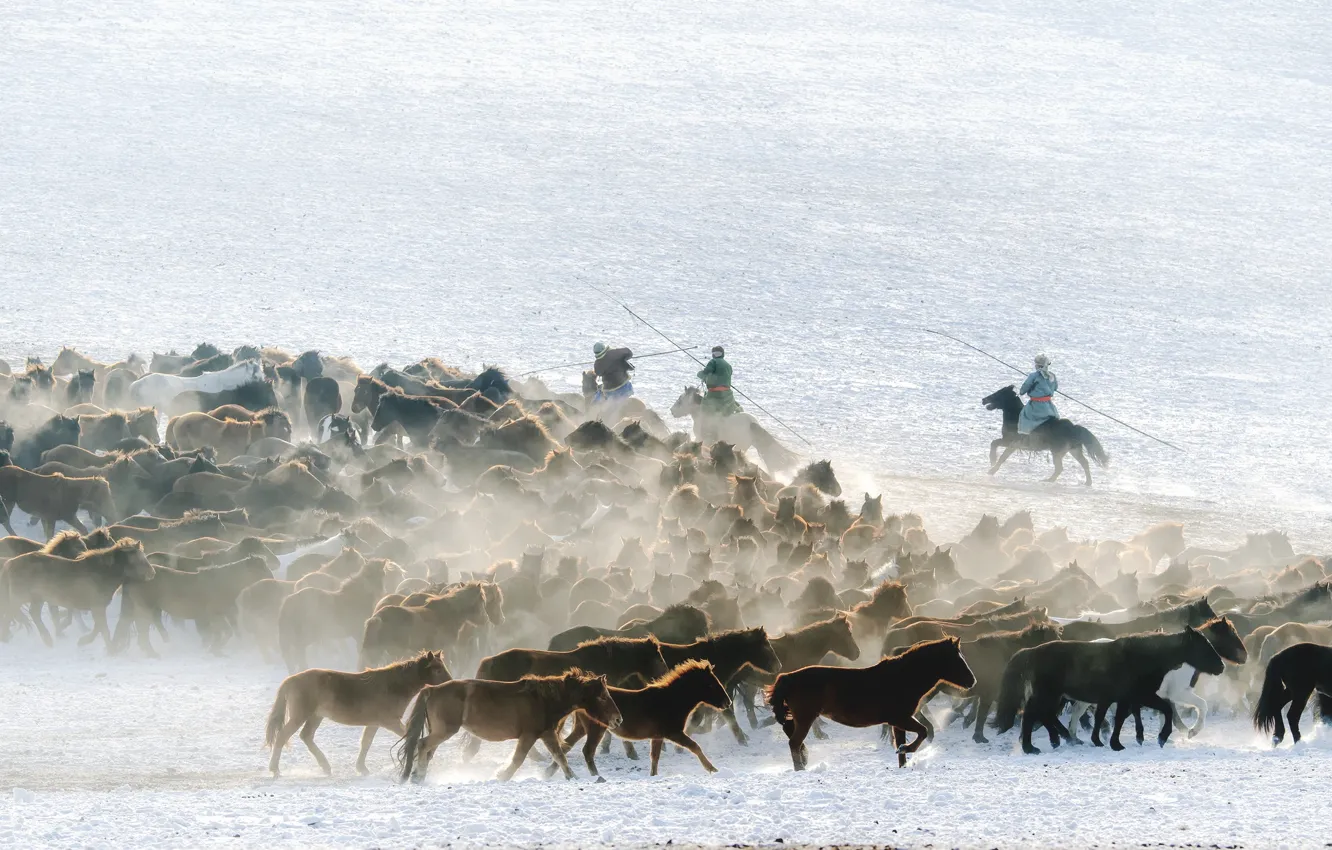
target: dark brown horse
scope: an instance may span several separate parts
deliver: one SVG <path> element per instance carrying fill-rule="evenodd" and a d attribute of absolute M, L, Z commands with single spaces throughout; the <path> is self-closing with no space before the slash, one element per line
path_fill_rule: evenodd
<path fill-rule="evenodd" d="M 1300 643 L 1282 650 L 1273 656 L 1266 669 L 1262 689 L 1252 717 L 1256 729 L 1272 735 L 1273 746 L 1279 745 L 1284 738 L 1285 730 L 1281 715 L 1282 708 L 1290 704 L 1287 716 L 1293 741 L 1297 744 L 1301 738 L 1299 720 L 1310 697 L 1316 690 L 1323 705 L 1332 697 L 1332 647 L 1309 643 Z"/>
<path fill-rule="evenodd" d="M 914 752 L 925 741 L 927 729 L 914 718 L 921 700 L 942 681 L 966 689 L 975 684 L 975 678 L 962 655 L 958 639 L 951 637 L 916 645 L 869 668 L 849 668 L 812 666 L 780 675 L 767 692 L 769 703 L 788 738 L 794 769 L 804 770 L 809 757 L 804 742 L 816 718 L 823 716 L 847 726 L 864 727 L 886 724 L 892 726 L 900 768 L 905 766 L 907 754 Z M 907 730 L 918 735 L 914 741 L 906 743 Z"/>
<path fill-rule="evenodd" d="M 718 710 L 729 709 L 731 702 L 725 688 L 709 662 L 694 659 L 680 664 L 664 677 L 640 689 L 608 688 L 622 718 L 621 723 L 614 730 L 615 735 L 625 740 L 651 740 L 651 760 L 650 775 L 656 776 L 664 741 L 670 741 L 694 754 L 708 773 L 717 771 L 699 746 L 686 732 L 686 725 L 692 712 L 702 704 Z M 575 728 L 561 744 L 566 752 L 581 738 L 586 737 L 583 752 L 590 773 L 602 781 L 595 763 L 597 746 L 606 733 L 606 727 L 580 712 L 576 717 Z M 552 763 L 547 775 L 552 775 L 557 766 Z"/>
<path fill-rule="evenodd" d="M 463 729 L 479 740 L 492 741 L 517 740 L 513 758 L 497 778 L 507 782 L 524 762 L 532 746 L 539 740 L 544 743 L 568 779 L 573 778 L 557 734 L 563 718 L 580 709 L 597 722 L 614 729 L 622 718 L 609 692 L 605 676 L 590 676 L 575 668 L 555 677 L 526 676 L 512 683 L 484 680 L 457 680 L 425 688 L 418 694 L 407 723 L 407 730 L 400 745 L 401 780 L 422 781 L 438 746 Z"/>

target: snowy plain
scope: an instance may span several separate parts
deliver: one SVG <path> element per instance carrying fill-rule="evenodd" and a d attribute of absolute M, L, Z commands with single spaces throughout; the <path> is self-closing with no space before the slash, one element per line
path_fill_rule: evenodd
<path fill-rule="evenodd" d="M 682 344 L 725 343 L 742 387 L 836 461 L 846 488 L 884 492 L 889 509 L 922 511 L 936 540 L 954 539 L 982 513 L 1032 507 L 1040 525 L 1066 524 L 1076 537 L 1127 535 L 1156 520 L 1183 519 L 1194 542 L 1232 543 L 1248 529 L 1287 528 L 1299 551 L 1332 551 L 1332 487 L 1327 476 L 1332 318 L 1332 7 L 1302 0 L 897 2 L 455 2 L 14 0 L 0 5 L 0 355 L 12 361 L 72 343 L 95 357 L 252 342 L 351 354 L 366 366 L 434 354 L 465 366 L 497 361 L 516 372 L 580 358 L 598 338 L 655 351 L 664 343 L 587 283 L 613 293 Z M 1302 846 L 1326 841 L 1325 747 L 1266 752 L 1243 720 L 1216 719 L 1202 738 L 1166 748 L 1018 758 L 1007 740 L 977 749 L 955 729 L 905 771 L 889 770 L 873 736 L 839 729 L 811 755 L 824 769 L 795 777 L 776 731 L 745 752 L 713 734 L 703 744 L 725 773 L 712 779 L 678 756 L 654 782 L 612 760 L 609 783 L 484 782 L 506 751 L 487 747 L 479 764 L 418 790 L 345 777 L 355 732 L 325 727 L 339 779 L 314 778 L 301 751 L 283 781 L 264 779 L 259 726 L 281 672 L 241 653 L 225 662 L 195 654 L 186 636 L 159 662 L 19 643 L 0 648 L 0 790 L 12 788 L 0 846 L 237 846 L 832 841 L 965 845 L 1182 843 Z M 984 452 L 999 423 L 977 400 L 1015 378 L 1000 366 L 919 330 L 937 326 L 1022 366 L 1039 349 L 1052 355 L 1065 390 L 1184 448 L 1177 454 L 1066 403 L 1061 410 L 1096 431 L 1115 459 L 1093 487 L 1039 484 L 1049 467 L 1014 462 L 994 482 L 983 476 Z M 664 409 L 697 367 L 662 357 L 640 367 L 638 393 Z"/>

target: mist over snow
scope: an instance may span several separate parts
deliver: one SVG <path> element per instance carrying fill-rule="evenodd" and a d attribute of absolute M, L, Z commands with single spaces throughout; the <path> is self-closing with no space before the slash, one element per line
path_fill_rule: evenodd
<path fill-rule="evenodd" d="M 253 342 L 353 356 L 364 367 L 432 355 L 470 369 L 495 362 L 516 373 L 587 356 L 598 339 L 649 353 L 669 346 L 588 284 L 609 291 L 681 344 L 725 344 L 739 386 L 814 444 L 811 450 L 768 421 L 771 432 L 809 458 L 832 457 L 854 507 L 862 490 L 884 493 L 886 510 L 919 510 L 937 540 L 954 540 L 981 515 L 1031 507 L 1039 526 L 1067 525 L 1074 537 L 1125 536 L 1161 519 L 1185 521 L 1191 542 L 1236 543 L 1247 530 L 1286 529 L 1299 551 L 1330 552 L 1332 400 L 1332 8 L 1302 0 L 1188 2 L 1019 0 L 859 0 L 603 3 L 568 0 L 362 3 L 349 0 L 7 1 L 0 5 L 0 352 L 12 365 L 70 344 L 97 358 Z M 359 846 L 462 842 L 546 843 L 845 841 L 1007 845 L 1131 842 L 1307 843 L 1326 819 L 1327 741 L 1272 754 L 1243 717 L 1215 719 L 1202 739 L 1120 754 L 1078 751 L 1025 760 L 997 742 L 980 751 L 957 729 L 899 773 L 873 734 L 833 729 L 833 742 L 810 742 L 815 773 L 793 778 L 781 732 L 768 728 L 747 751 L 715 732 L 704 743 L 723 773 L 707 778 L 690 758 L 668 755 L 659 781 L 615 761 L 606 786 L 522 781 L 503 789 L 485 781 L 510 750 L 489 746 L 478 765 L 419 790 L 391 785 L 382 737 L 369 780 L 348 778 L 358 730 L 324 725 L 338 777 L 324 781 L 300 750 L 290 779 L 269 783 L 258 743 L 280 669 L 205 657 L 186 634 L 159 664 L 64 646 L 0 647 L 0 843 L 12 846 Z M 1114 461 L 1087 491 L 1072 467 L 1058 485 L 1042 485 L 1049 463 L 1014 459 L 993 481 L 983 474 L 1001 420 L 978 400 L 1021 376 L 922 329 L 939 328 L 1025 368 L 1038 351 L 1051 355 L 1062 390 L 1183 448 L 1177 453 L 1060 399 L 1059 411 L 1096 432 Z M 634 379 L 638 394 L 662 413 L 699 368 L 681 356 L 643 360 Z M 575 387 L 576 369 L 544 376 L 561 389 Z"/>

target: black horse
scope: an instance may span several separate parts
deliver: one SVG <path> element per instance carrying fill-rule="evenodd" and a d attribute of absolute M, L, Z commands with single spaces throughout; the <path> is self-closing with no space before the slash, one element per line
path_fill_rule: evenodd
<path fill-rule="evenodd" d="M 1024 405 L 1013 385 L 1008 385 L 981 400 L 987 410 L 1001 410 L 1003 414 L 1002 437 L 992 441 L 990 449 L 991 475 L 995 474 L 1015 450 L 1051 451 L 1055 471 L 1046 481 L 1054 481 L 1062 475 L 1064 455 L 1071 452 L 1085 472 L 1085 485 L 1092 485 L 1091 471 L 1084 450 L 1104 469 L 1109 463 L 1109 457 L 1098 440 L 1089 430 L 1066 419 L 1056 418 L 1041 424 L 1030 435 L 1018 434 L 1018 422 Z M 996 458 L 999 447 L 1004 447 L 1003 455 Z"/>

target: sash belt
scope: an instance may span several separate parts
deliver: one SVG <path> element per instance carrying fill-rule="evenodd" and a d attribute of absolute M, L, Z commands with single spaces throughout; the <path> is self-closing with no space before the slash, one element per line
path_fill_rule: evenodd
<path fill-rule="evenodd" d="M 1052 400 L 1052 396 L 1046 396 L 1042 397 L 1031 397 L 1031 402 L 1049 402 Z"/>
<path fill-rule="evenodd" d="M 728 386 L 709 387 L 709 392 L 714 392 L 729 391 L 731 388 Z"/>

